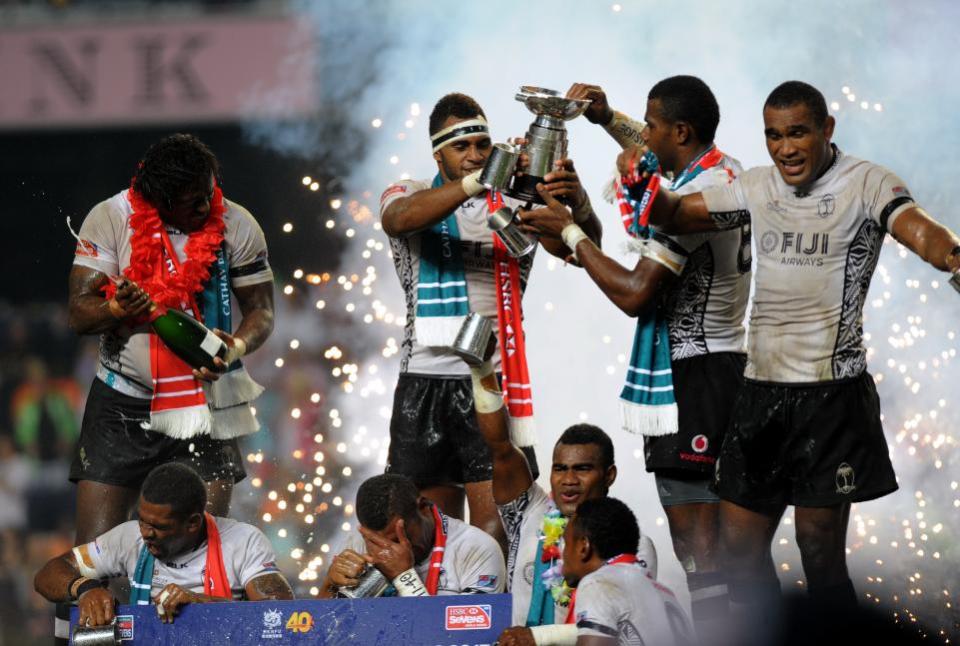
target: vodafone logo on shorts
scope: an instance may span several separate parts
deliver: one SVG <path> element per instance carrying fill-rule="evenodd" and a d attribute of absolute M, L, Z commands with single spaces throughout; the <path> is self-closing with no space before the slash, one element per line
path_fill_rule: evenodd
<path fill-rule="evenodd" d="M 447 606 L 445 610 L 445 624 L 446 630 L 475 630 L 490 629 L 492 625 L 491 617 L 492 613 L 490 605 L 461 605 L 459 606 Z"/>
<path fill-rule="evenodd" d="M 709 444 L 708 440 L 706 436 L 702 434 L 699 434 L 692 438 L 691 445 L 692 449 L 697 453 L 704 453 L 708 448 Z"/>

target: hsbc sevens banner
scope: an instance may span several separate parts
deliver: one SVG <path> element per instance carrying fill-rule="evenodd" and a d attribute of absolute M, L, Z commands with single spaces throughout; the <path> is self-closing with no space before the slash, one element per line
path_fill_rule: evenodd
<path fill-rule="evenodd" d="M 119 22 L 0 28 L 0 128 L 82 127 L 190 122 L 234 121 L 253 118 L 293 118 L 312 114 L 317 109 L 313 35 L 308 25 L 299 23 L 292 17 L 226 15 L 136 23 Z"/>
<path fill-rule="evenodd" d="M 341 645 L 386 646 L 416 645 L 433 646 L 491 646 L 503 630 L 509 627 L 511 616 L 511 594 L 439 596 L 434 597 L 215 603 L 185 606 L 172 624 L 161 623 L 153 606 L 120 606 L 116 614 L 123 645 L 141 645 L 193 646 L 197 644 L 231 646 Z M 71 635 L 76 622 L 78 611 L 75 607 L 71 614 Z"/>

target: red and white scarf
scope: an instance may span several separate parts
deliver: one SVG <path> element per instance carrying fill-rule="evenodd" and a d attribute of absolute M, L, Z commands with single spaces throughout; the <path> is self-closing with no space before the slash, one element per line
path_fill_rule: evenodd
<path fill-rule="evenodd" d="M 511 256 L 497 236 L 493 234 L 494 248 L 494 269 L 497 294 L 498 322 L 498 335 L 505 400 L 509 414 L 511 441 L 518 446 L 532 446 L 536 444 L 536 433 L 534 424 L 532 394 L 529 372 L 527 363 L 523 328 L 522 297 L 520 282 L 519 261 Z M 503 205 L 502 195 L 487 193 L 487 200 L 491 214 Z"/>
<path fill-rule="evenodd" d="M 220 186 L 215 186 L 209 216 L 200 229 L 189 234 L 184 251 L 187 258 L 181 263 L 156 209 L 131 187 L 126 196 L 133 210 L 128 223 L 132 230 L 130 263 L 122 273 L 146 292 L 157 306 L 149 320 L 162 315 L 166 308 L 180 309 L 201 321 L 202 315 L 194 295 L 202 290 L 223 240 L 225 226 L 223 218 L 225 207 Z M 153 388 L 149 421 L 144 427 L 177 439 L 184 439 L 211 432 L 212 418 L 201 383 L 193 377 L 191 367 L 172 352 L 151 329 L 150 334 L 150 370 Z M 104 289 L 106 298 L 112 298 L 116 292 L 116 285 L 110 281 Z"/>

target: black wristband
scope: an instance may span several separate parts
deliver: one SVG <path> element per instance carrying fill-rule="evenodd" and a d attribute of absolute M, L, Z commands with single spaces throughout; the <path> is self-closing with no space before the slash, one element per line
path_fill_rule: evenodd
<path fill-rule="evenodd" d="M 956 245 L 951 251 L 949 255 L 956 255 L 954 256 L 960 255 L 960 245 Z"/>
<path fill-rule="evenodd" d="M 76 594 L 77 601 L 85 592 L 98 588 L 105 587 L 104 583 L 100 580 L 96 579 L 89 579 L 78 586 Z"/>

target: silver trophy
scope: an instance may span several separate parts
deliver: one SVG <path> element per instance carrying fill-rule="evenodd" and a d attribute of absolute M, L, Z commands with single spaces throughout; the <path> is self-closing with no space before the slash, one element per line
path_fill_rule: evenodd
<path fill-rule="evenodd" d="M 950 284 L 960 293 L 960 273 L 954 273 L 949 280 Z"/>
<path fill-rule="evenodd" d="M 460 330 L 451 348 L 453 352 L 471 366 L 480 366 L 483 362 L 485 353 L 491 337 L 493 328 L 491 319 L 471 311 L 465 318 Z"/>
<path fill-rule="evenodd" d="M 78 626 L 74 629 L 73 636 L 71 643 L 76 646 L 115 646 L 121 644 L 121 635 L 115 619 L 114 622 L 108 625 L 92 627 Z"/>
<path fill-rule="evenodd" d="M 358 585 L 351 587 L 342 586 L 338 588 L 337 596 L 343 598 L 348 598 L 352 599 L 377 597 L 382 596 L 385 591 L 390 584 L 386 577 L 376 567 L 368 566 L 366 570 L 360 575 Z"/>
<path fill-rule="evenodd" d="M 495 144 L 478 181 L 485 187 L 526 202 L 544 204 L 536 189 L 536 185 L 543 182 L 543 178 L 555 168 L 555 163 L 567 156 L 567 142 L 565 122 L 583 114 L 591 102 L 587 100 L 566 98 L 556 91 L 532 86 L 522 86 L 515 96 L 516 100 L 523 102 L 536 117 L 525 135 L 526 143 L 522 146 L 507 144 Z M 519 257 L 531 252 L 536 246 L 536 242 L 521 230 L 515 212 L 505 207 L 488 217 L 488 226 L 496 233 L 512 256 Z M 514 175 L 520 153 L 525 153 L 529 160 L 528 166 L 520 176 Z"/>

